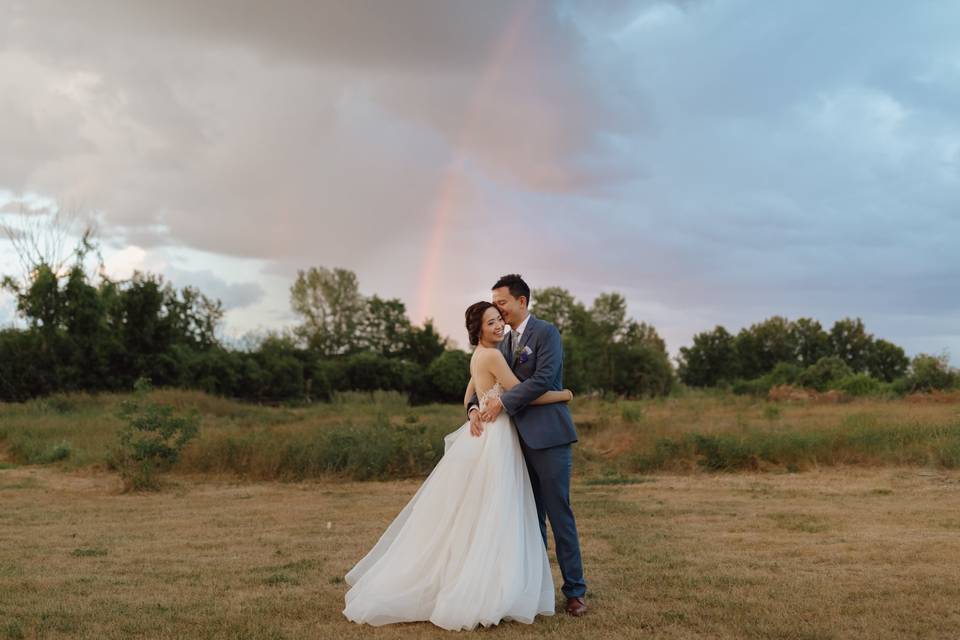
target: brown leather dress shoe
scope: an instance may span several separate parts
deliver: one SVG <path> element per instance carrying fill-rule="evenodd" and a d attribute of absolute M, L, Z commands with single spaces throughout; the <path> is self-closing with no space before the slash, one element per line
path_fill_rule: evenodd
<path fill-rule="evenodd" d="M 567 599 L 566 612 L 570 615 L 576 617 L 582 616 L 588 611 L 583 598 L 581 597 L 572 597 Z"/>

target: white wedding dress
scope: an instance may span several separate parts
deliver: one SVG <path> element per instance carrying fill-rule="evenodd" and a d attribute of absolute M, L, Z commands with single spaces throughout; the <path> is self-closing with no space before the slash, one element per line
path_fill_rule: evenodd
<path fill-rule="evenodd" d="M 352 588 L 346 593 L 344 615 L 352 621 L 376 626 L 400 622 L 428 621 L 447 630 L 464 630 L 511 620 L 530 624 L 536 615 L 554 614 L 554 584 L 539 527 L 533 494 L 516 431 L 505 411 L 492 423 L 486 424 L 483 436 L 471 437 L 468 422 L 445 438 L 445 453 L 432 472 L 368 554 L 344 578 Z M 480 398 L 482 404 L 502 391 L 498 384 Z"/>

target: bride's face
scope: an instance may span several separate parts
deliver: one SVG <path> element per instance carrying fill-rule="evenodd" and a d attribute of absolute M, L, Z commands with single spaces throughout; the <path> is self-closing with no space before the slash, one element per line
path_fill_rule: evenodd
<path fill-rule="evenodd" d="M 505 324 L 500 313 L 496 307 L 490 307 L 484 313 L 481 328 L 481 341 L 488 344 L 498 344 L 503 338 Z"/>

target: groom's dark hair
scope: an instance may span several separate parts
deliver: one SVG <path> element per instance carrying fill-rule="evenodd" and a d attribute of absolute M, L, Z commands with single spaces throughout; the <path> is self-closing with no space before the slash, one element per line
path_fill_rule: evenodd
<path fill-rule="evenodd" d="M 522 296 L 526 298 L 528 308 L 530 304 L 530 288 L 519 274 L 508 274 L 503 276 L 493 285 L 492 289 L 497 289 L 503 287 L 507 287 L 512 297 L 517 298 Z"/>

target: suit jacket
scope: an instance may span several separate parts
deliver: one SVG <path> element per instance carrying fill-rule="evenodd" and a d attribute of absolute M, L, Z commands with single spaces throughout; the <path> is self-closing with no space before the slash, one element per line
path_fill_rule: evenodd
<path fill-rule="evenodd" d="M 563 350 L 559 332 L 553 325 L 531 315 L 521 339 L 520 350 L 526 352 L 515 364 L 509 338 L 501 341 L 499 348 L 521 383 L 501 395 L 501 401 L 505 410 L 511 417 L 523 442 L 531 449 L 542 449 L 577 442 L 577 435 L 567 402 L 542 405 L 528 405 L 547 390 L 563 390 Z M 476 394 L 468 407 L 468 416 L 470 407 L 477 404 Z"/>

